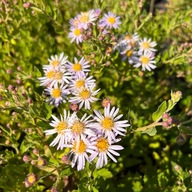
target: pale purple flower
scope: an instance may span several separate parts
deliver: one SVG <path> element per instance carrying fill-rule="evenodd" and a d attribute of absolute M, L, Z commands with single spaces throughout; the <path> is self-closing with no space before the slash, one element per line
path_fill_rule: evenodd
<path fill-rule="evenodd" d="M 117 16 L 114 14 L 110 12 L 107 13 L 109 14 L 104 14 L 104 17 L 100 20 L 99 21 L 99 26 L 101 27 L 105 27 L 110 29 L 115 28 L 113 29 L 117 29 L 121 23 L 120 18 L 121 17 Z"/>

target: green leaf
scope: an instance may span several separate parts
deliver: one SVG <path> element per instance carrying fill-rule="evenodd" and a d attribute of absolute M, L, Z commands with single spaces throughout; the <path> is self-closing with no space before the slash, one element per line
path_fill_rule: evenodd
<path fill-rule="evenodd" d="M 186 127 L 183 126 L 178 128 L 180 128 L 180 131 L 181 129 L 184 133 L 188 134 L 192 134 L 192 127 L 188 126 L 184 126 Z"/>
<path fill-rule="evenodd" d="M 112 173 L 107 169 L 103 168 L 104 169 L 96 170 L 94 171 L 93 174 L 95 178 L 100 176 L 104 178 L 104 179 L 111 178 L 113 177 Z"/>
<path fill-rule="evenodd" d="M 142 132 L 148 134 L 149 136 L 153 136 L 156 135 L 157 131 L 155 127 L 151 127 L 153 128 L 148 129 Z"/>
<path fill-rule="evenodd" d="M 167 104 L 166 101 L 163 101 L 159 107 L 158 107 L 157 111 L 152 114 L 152 117 L 153 121 L 157 121 L 160 119 L 158 118 L 162 118 L 161 117 L 163 114 L 163 112 L 164 114 L 167 108 Z"/>

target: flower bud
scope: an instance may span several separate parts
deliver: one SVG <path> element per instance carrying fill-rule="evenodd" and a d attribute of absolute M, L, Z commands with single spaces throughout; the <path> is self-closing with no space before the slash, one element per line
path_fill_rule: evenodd
<path fill-rule="evenodd" d="M 72 103 L 70 105 L 71 110 L 74 111 L 78 111 L 79 109 L 79 108 L 78 104 Z"/>
<path fill-rule="evenodd" d="M 180 145 L 184 145 L 186 143 L 187 139 L 187 135 L 184 133 L 180 133 L 176 140 L 177 144 Z"/>
<path fill-rule="evenodd" d="M 70 160 L 68 156 L 66 155 L 64 155 L 61 160 L 62 162 L 63 163 L 68 165 L 69 163 L 70 165 Z"/>
<path fill-rule="evenodd" d="M 109 98 L 104 98 L 102 102 L 102 106 L 105 107 L 106 107 L 111 104 L 111 102 Z"/>
<path fill-rule="evenodd" d="M 167 121 L 169 117 L 170 117 L 168 113 L 164 113 L 162 116 L 162 120 L 165 121 Z"/>
<path fill-rule="evenodd" d="M 36 149 L 33 149 L 33 153 L 36 155 L 39 155 L 39 153 L 38 149 L 34 148 Z"/>
<path fill-rule="evenodd" d="M 52 187 L 50 191 L 51 192 L 58 192 L 57 188 L 56 187 Z"/>
<path fill-rule="evenodd" d="M 37 161 L 37 165 L 38 167 L 42 167 L 46 165 L 47 164 L 46 160 L 40 157 L 39 157 Z"/>
<path fill-rule="evenodd" d="M 25 181 L 25 185 L 27 188 L 33 185 L 37 180 L 37 178 L 35 174 L 33 173 L 31 174 L 29 174 L 26 179 Z"/>
<path fill-rule="evenodd" d="M 25 162 L 29 162 L 31 158 L 29 157 L 31 156 L 25 155 L 23 157 L 23 161 Z"/>
<path fill-rule="evenodd" d="M 176 91 L 178 92 L 171 92 L 171 100 L 175 103 L 176 103 L 180 100 L 182 96 L 182 92 L 180 91 Z"/>

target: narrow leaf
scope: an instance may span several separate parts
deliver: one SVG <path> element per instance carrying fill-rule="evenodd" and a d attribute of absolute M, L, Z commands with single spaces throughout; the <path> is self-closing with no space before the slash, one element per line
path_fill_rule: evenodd
<path fill-rule="evenodd" d="M 164 114 L 167 108 L 167 104 L 165 100 L 164 103 L 163 101 L 159 107 L 158 107 L 157 111 L 152 114 L 152 117 L 153 121 L 157 121 L 160 117 L 161 119 L 161 117 L 163 114 L 163 112 Z"/>

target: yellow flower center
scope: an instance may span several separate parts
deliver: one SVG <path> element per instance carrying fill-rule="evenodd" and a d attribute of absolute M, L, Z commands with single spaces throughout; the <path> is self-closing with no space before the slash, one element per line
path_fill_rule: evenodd
<path fill-rule="evenodd" d="M 87 23 L 89 19 L 87 13 L 83 13 L 85 14 L 81 15 L 80 20 L 80 22 L 85 23 Z"/>
<path fill-rule="evenodd" d="M 49 77 L 49 79 L 53 78 L 55 72 L 53 71 L 48 71 L 46 75 L 48 79 Z"/>
<path fill-rule="evenodd" d="M 68 124 L 66 122 L 62 121 L 60 122 L 59 123 L 56 128 L 58 133 L 62 132 L 64 130 L 68 127 Z"/>
<path fill-rule="evenodd" d="M 108 141 L 104 138 L 99 138 L 101 139 L 98 139 L 96 146 L 98 148 L 99 152 L 104 152 L 108 150 L 109 145 Z"/>
<path fill-rule="evenodd" d="M 27 179 L 30 184 L 33 184 L 36 180 L 35 176 L 33 174 L 27 177 L 29 178 Z"/>
<path fill-rule="evenodd" d="M 79 30 L 78 28 L 74 30 L 74 32 L 75 36 L 79 36 L 81 33 L 80 28 Z"/>
<path fill-rule="evenodd" d="M 107 130 L 111 130 L 113 128 L 114 124 L 114 123 L 113 119 L 109 117 L 105 117 L 102 121 L 101 124 L 103 128 L 103 129 Z"/>
<path fill-rule="evenodd" d="M 62 92 L 61 93 L 61 89 L 57 88 L 55 88 L 52 90 L 52 94 L 51 94 L 53 98 L 59 98 L 60 97 Z"/>
<path fill-rule="evenodd" d="M 80 63 L 77 63 L 73 64 L 73 66 L 74 71 L 78 72 L 76 71 L 81 71 L 82 69 L 82 67 Z"/>
<path fill-rule="evenodd" d="M 88 99 L 89 97 L 90 99 L 91 93 L 89 90 L 85 89 L 84 89 L 80 91 L 82 92 L 79 93 L 79 97 L 84 100 Z"/>
<path fill-rule="evenodd" d="M 77 122 L 76 120 L 72 127 L 72 131 L 78 134 L 81 134 L 83 132 L 85 125 L 84 127 L 84 123 L 81 122 L 77 120 Z"/>
<path fill-rule="evenodd" d="M 53 60 L 52 62 L 51 60 L 51 65 L 54 67 L 56 67 L 61 63 L 57 60 Z"/>
<path fill-rule="evenodd" d="M 132 56 L 133 52 L 132 50 L 128 50 L 126 53 L 127 57 L 128 57 Z"/>
<path fill-rule="evenodd" d="M 79 148 L 77 150 L 77 144 L 75 141 L 73 149 L 76 153 L 84 153 L 86 150 L 86 144 L 81 140 L 79 144 Z"/>
<path fill-rule="evenodd" d="M 109 16 L 108 21 L 111 25 L 115 23 L 115 21 L 116 21 L 114 17 L 110 17 Z"/>
<path fill-rule="evenodd" d="M 126 40 L 130 40 L 131 38 L 131 36 L 130 35 L 126 35 L 125 38 Z"/>
<path fill-rule="evenodd" d="M 56 72 L 55 71 L 54 78 L 56 80 L 62 80 L 63 76 L 63 73 L 60 71 Z"/>
<path fill-rule="evenodd" d="M 76 81 L 76 87 L 79 88 L 83 87 L 85 85 L 85 81 L 80 79 Z"/>
<path fill-rule="evenodd" d="M 145 56 L 142 56 L 140 59 L 140 60 L 143 65 L 147 65 L 149 62 L 149 58 Z"/>
<path fill-rule="evenodd" d="M 148 49 L 150 46 L 148 42 L 143 42 L 141 46 L 144 48 L 142 49 Z"/>
<path fill-rule="evenodd" d="M 40 158 L 39 160 L 38 158 L 37 165 L 41 167 L 42 166 L 44 165 L 44 160 Z"/>

